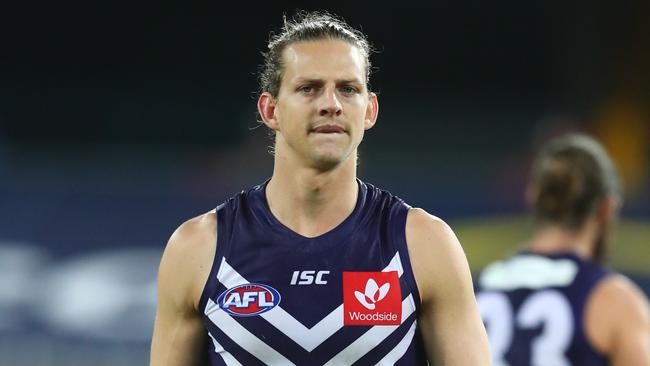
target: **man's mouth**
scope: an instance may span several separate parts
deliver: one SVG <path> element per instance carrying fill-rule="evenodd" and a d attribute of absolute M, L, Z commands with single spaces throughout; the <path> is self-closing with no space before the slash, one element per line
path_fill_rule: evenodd
<path fill-rule="evenodd" d="M 346 132 L 344 128 L 338 125 L 330 124 L 324 124 L 326 125 L 321 125 L 316 127 L 312 129 L 312 132 L 317 133 L 325 133 L 329 134 L 336 133 L 344 133 Z"/>

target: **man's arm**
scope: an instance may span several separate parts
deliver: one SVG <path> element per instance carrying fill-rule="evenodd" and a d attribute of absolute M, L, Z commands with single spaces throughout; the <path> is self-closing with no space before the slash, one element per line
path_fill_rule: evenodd
<path fill-rule="evenodd" d="M 213 211 L 188 221 L 181 225 L 170 238 L 161 261 L 158 276 L 158 302 L 151 349 L 151 366 L 173 366 L 200 365 L 206 355 L 205 347 L 207 334 L 203 325 L 198 305 L 201 294 L 211 268 L 216 246 L 216 213 Z"/>
<path fill-rule="evenodd" d="M 612 366 L 650 366 L 650 311 L 648 301 L 643 293 L 630 280 L 620 275 L 612 275 L 597 286 L 588 300 L 585 316 L 585 328 L 588 339 L 598 350 L 608 355 Z"/>
<path fill-rule="evenodd" d="M 461 246 L 453 232 L 444 222 L 420 209 L 411 209 L 408 215 L 406 233 L 409 253 L 421 300 L 421 315 L 418 319 L 430 363 L 434 365 L 460 366 L 468 365 L 477 366 L 490 364 L 489 346 L 485 329 L 479 314 L 473 290 L 471 275 L 467 261 Z"/>

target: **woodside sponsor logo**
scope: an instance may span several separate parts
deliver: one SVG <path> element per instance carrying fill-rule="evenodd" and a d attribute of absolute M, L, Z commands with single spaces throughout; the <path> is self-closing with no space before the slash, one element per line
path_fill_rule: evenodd
<path fill-rule="evenodd" d="M 397 270 L 387 272 L 343 272 L 344 305 L 344 325 L 401 325 L 401 290 Z"/>

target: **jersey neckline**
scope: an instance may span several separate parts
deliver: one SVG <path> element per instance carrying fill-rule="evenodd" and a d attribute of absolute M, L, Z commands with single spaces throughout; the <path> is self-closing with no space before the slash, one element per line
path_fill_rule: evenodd
<path fill-rule="evenodd" d="M 255 194 L 258 195 L 260 204 L 258 206 L 261 215 L 265 220 L 273 229 L 302 240 L 314 241 L 339 237 L 344 238 L 350 235 L 356 228 L 357 219 L 360 215 L 363 206 L 365 202 L 365 198 L 367 191 L 367 186 L 360 179 L 356 178 L 358 188 L 355 206 L 353 210 L 343 221 L 333 228 L 326 232 L 314 237 L 310 237 L 300 234 L 287 226 L 275 217 L 271 210 L 267 200 L 266 191 L 267 186 L 270 181 L 270 178 L 254 189 Z"/>

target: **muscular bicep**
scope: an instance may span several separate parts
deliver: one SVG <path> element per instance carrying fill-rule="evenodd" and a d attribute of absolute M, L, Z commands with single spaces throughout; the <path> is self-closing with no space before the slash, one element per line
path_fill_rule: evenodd
<path fill-rule="evenodd" d="M 451 230 L 444 222 L 434 218 L 420 210 L 411 210 L 407 224 L 407 238 L 412 265 L 422 300 L 421 306 L 420 327 L 430 361 L 435 365 L 488 365 L 490 361 L 487 338 L 484 327 L 479 314 L 474 295 L 470 270 L 465 256 L 460 244 Z"/>
<path fill-rule="evenodd" d="M 203 221 L 199 219 L 191 220 L 181 226 L 172 236 L 166 248 L 161 261 L 158 276 L 158 301 L 151 348 L 151 366 L 203 365 L 207 354 L 205 347 L 210 345 L 200 312 L 197 308 L 201 292 L 210 269 L 211 261 L 214 255 L 214 229 L 210 222 L 206 225 L 204 216 Z"/>
<path fill-rule="evenodd" d="M 206 334 L 200 317 L 195 313 L 189 313 L 179 308 L 170 302 L 159 298 L 159 302 L 155 322 L 151 348 L 151 366 L 202 365 L 206 353 Z"/>

